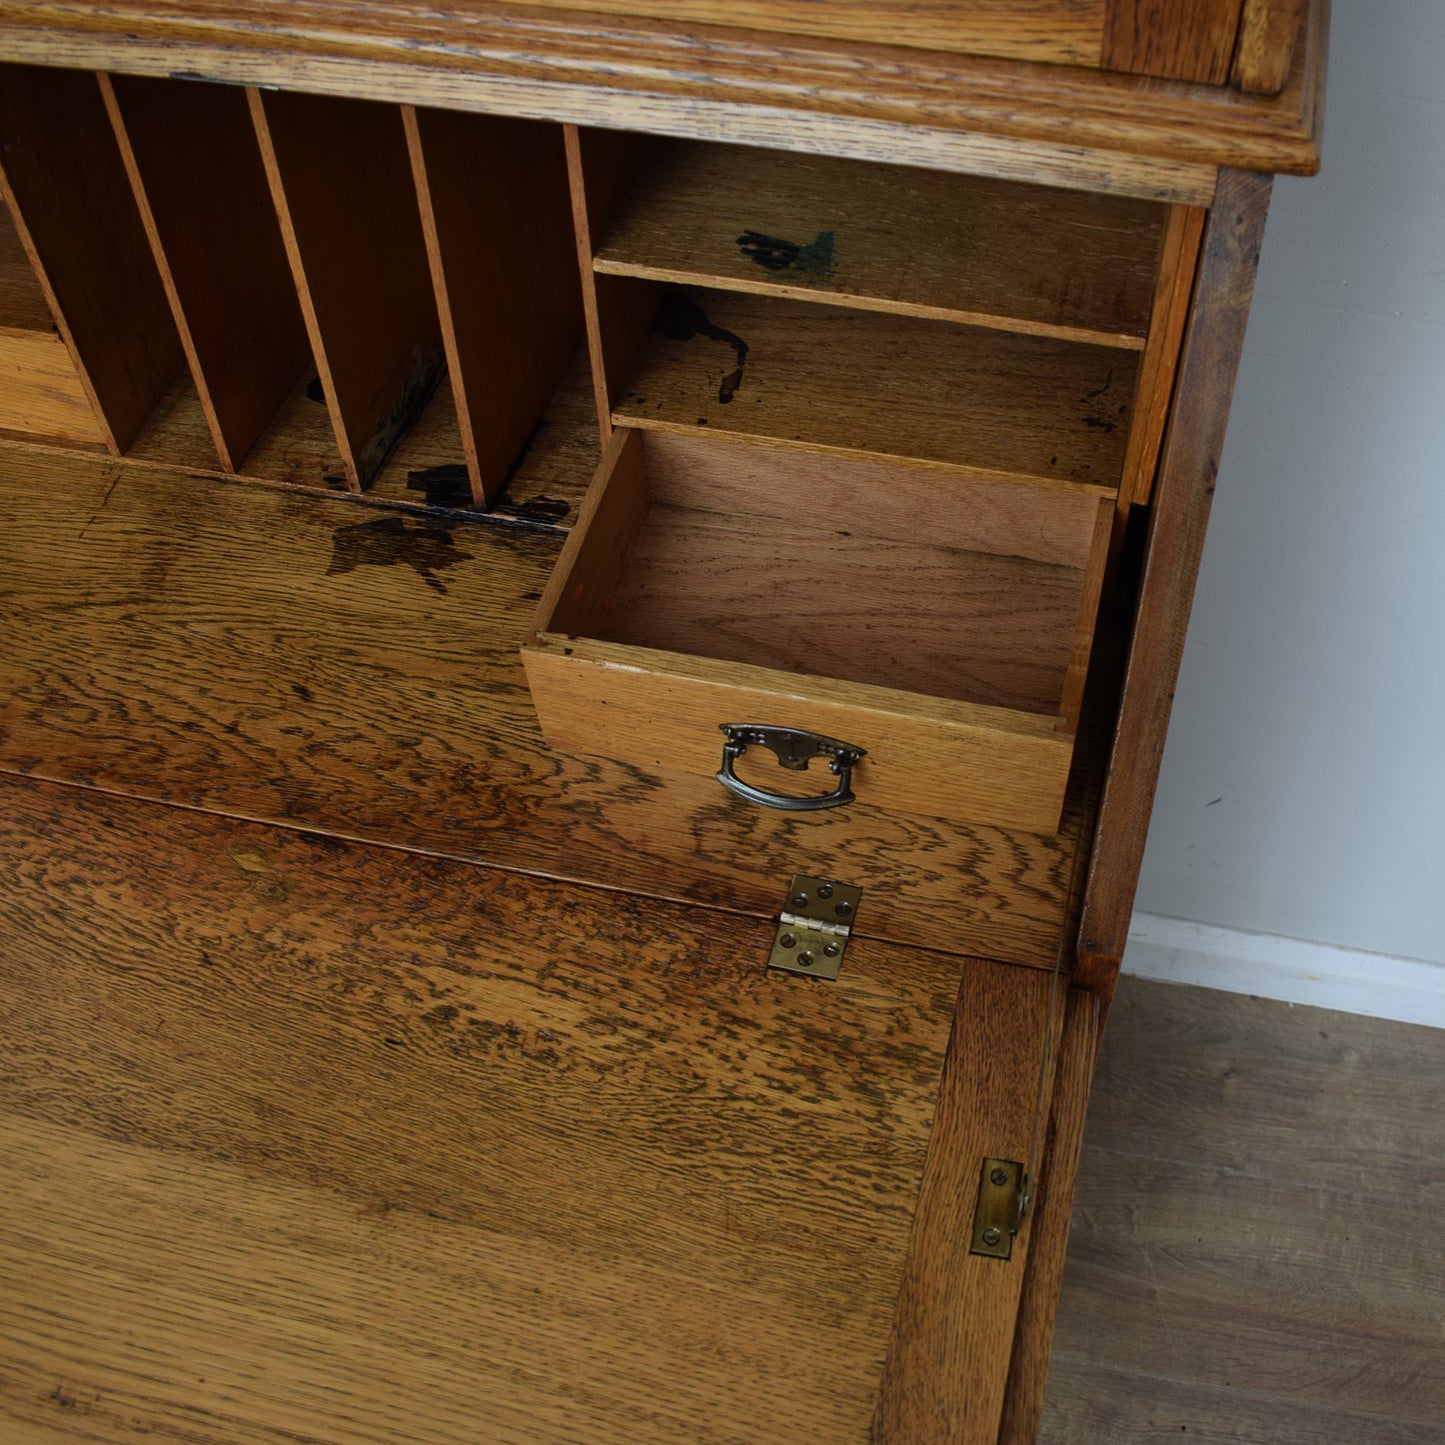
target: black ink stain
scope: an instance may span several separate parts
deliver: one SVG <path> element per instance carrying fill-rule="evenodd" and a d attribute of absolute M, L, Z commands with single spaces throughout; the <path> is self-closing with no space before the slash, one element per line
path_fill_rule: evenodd
<path fill-rule="evenodd" d="M 424 492 L 427 506 L 451 508 L 470 508 L 472 504 L 472 493 L 467 467 L 463 464 L 445 464 L 424 469 L 408 471 L 407 489 Z"/>
<path fill-rule="evenodd" d="M 809 280 L 827 280 L 833 276 L 834 231 L 820 231 L 811 243 L 803 244 L 775 237 L 748 229 L 735 240 L 743 256 L 774 272 L 786 270 Z"/>
<path fill-rule="evenodd" d="M 448 589 L 437 573 L 445 569 L 473 559 L 473 555 L 460 550 L 453 541 L 450 529 L 424 523 L 409 527 L 405 518 L 392 516 L 372 521 L 338 527 L 333 535 L 333 557 L 325 575 L 344 574 L 363 566 L 388 566 L 400 564 L 412 567 L 431 589 L 444 594 Z"/>
<path fill-rule="evenodd" d="M 1112 386 L 1114 379 L 1114 368 L 1111 367 L 1107 377 L 1101 386 L 1094 390 L 1085 394 L 1082 400 L 1086 402 L 1093 400 L 1105 394 Z"/>
<path fill-rule="evenodd" d="M 1117 424 L 1113 421 L 1097 416 L 1086 416 L 1082 419 L 1085 426 L 1091 429 L 1112 432 L 1117 429 Z"/>
<path fill-rule="evenodd" d="M 738 364 L 734 370 L 722 378 L 718 391 L 718 401 L 723 404 L 730 404 L 742 384 L 744 369 L 749 350 L 749 345 L 735 334 L 712 323 L 702 309 L 682 291 L 667 291 L 663 295 L 653 327 L 672 340 L 687 341 L 701 334 L 708 339 L 725 343 L 733 348 Z"/>
<path fill-rule="evenodd" d="M 538 496 L 521 503 L 499 503 L 497 510 L 513 517 L 538 521 L 557 522 L 566 517 L 571 510 L 571 504 L 564 500 Z"/>

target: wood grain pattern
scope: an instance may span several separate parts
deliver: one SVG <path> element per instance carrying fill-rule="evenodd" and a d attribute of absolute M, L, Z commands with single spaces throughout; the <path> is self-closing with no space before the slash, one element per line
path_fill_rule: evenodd
<path fill-rule="evenodd" d="M 920 170 L 743 147 L 674 142 L 658 147 L 604 238 L 594 261 L 599 271 L 834 303 L 1136 349 L 1145 341 L 1161 213 L 1157 207 L 1139 201 Z M 794 256 L 745 241 L 749 233 L 804 248 Z"/>
<path fill-rule="evenodd" d="M 1050 834 L 1058 830 L 1070 771 L 1072 743 L 1038 715 L 819 677 L 801 677 L 780 670 L 541 632 L 529 640 L 523 655 L 528 685 L 549 745 L 564 752 L 588 754 L 652 772 L 678 770 L 711 780 L 721 766 L 721 724 L 731 722 L 785 727 L 844 741 L 867 751 L 852 773 L 857 795 L 877 810 Z M 763 748 L 737 765 L 740 776 L 756 786 L 800 796 L 833 791 L 831 774 L 812 787 L 778 786 L 776 760 Z"/>
<path fill-rule="evenodd" d="M 102 75 L 98 80 L 223 470 L 239 472 L 252 448 L 313 360 L 243 91 L 227 87 Z"/>
<path fill-rule="evenodd" d="M 94 75 L 8 65 L 0 77 L 0 191 L 95 410 L 107 444 L 114 452 L 124 451 L 183 365 L 184 357 Z"/>
<path fill-rule="evenodd" d="M 612 437 L 612 406 L 645 335 L 656 304 L 655 288 L 625 285 L 597 277 L 592 258 L 598 238 L 607 230 L 646 153 L 650 141 L 636 132 L 599 130 L 568 124 L 563 131 L 583 305 L 601 445 L 606 448 Z"/>
<path fill-rule="evenodd" d="M 1036 1028 L 1028 1029 L 1002 1011 L 993 976 L 967 971 L 960 989 L 959 1018 L 973 1021 L 967 1031 L 955 1035 L 945 1068 L 933 1145 L 920 1192 L 909 1253 L 870 1437 L 877 1445 L 934 1440 L 966 1445 L 993 1445 L 998 1439 L 1015 1320 L 1031 1247 L 1034 1220 L 1026 1215 L 1007 1261 L 970 1254 L 973 1220 L 983 1158 L 1027 1161 L 1035 1104 L 1034 1087 L 997 1087 L 1003 1079 L 1036 1081 L 1045 1062 L 1047 1001 L 1053 979 L 1041 973 L 1033 978 Z M 959 1139 L 987 1139 L 989 1147 L 981 1152 L 957 1147 Z M 967 1311 L 957 1306 L 967 1296 L 977 1300 Z"/>
<path fill-rule="evenodd" d="M 1244 0 L 1237 46 L 1230 76 L 1244 91 L 1271 94 L 1279 92 L 1286 80 L 1307 7 L 1305 0 Z"/>
<path fill-rule="evenodd" d="M 1321 6 L 1313 7 L 1310 36 L 1278 97 L 1252 97 L 1210 86 L 1171 85 L 1099 71 L 772 36 L 762 45 L 725 27 L 552 15 L 483 4 L 338 8 L 324 0 L 249 7 L 247 28 L 238 29 L 231 0 L 177 0 L 160 13 L 142 0 L 79 0 L 60 9 L 46 0 L 8 0 L 0 9 L 0 55 L 162 76 L 181 68 L 228 83 L 293 86 L 316 92 L 753 144 L 1028 179 L 1207 205 L 1217 165 L 1311 173 L 1318 167 Z"/>
<path fill-rule="evenodd" d="M 104 447 L 105 438 L 73 359 L 61 336 L 55 331 L 12 330 L 0 326 L 0 431 Z"/>
<path fill-rule="evenodd" d="M 1098 64 L 1106 0 L 1032 0 L 1027 6 L 1008 0 L 876 0 L 825 0 L 804 8 L 780 4 L 775 0 L 742 0 L 723 11 L 706 0 L 543 0 L 531 0 L 544 9 L 581 10 L 665 20 L 680 27 L 719 21 L 756 31 L 820 36 L 970 53 L 1057 64 L 1090 66 Z"/>
<path fill-rule="evenodd" d="M 1138 372 L 1137 389 L 1132 408 L 1132 422 L 1119 496 L 1121 523 L 1130 504 L 1147 505 L 1152 491 L 1191 301 L 1206 213 L 1195 208 L 1169 207 L 1161 239 L 1148 339 Z"/>
<path fill-rule="evenodd" d="M 1106 0 L 1100 62 L 1101 68 L 1145 75 L 1220 84 L 1228 78 L 1239 26 L 1242 0 Z"/>
<path fill-rule="evenodd" d="M 1083 570 L 912 540 L 881 539 L 861 527 L 842 537 L 835 528 L 655 505 L 648 512 L 607 610 L 588 634 L 615 642 L 884 687 L 1052 716 L 1060 715 L 1073 631 L 1083 592 Z"/>
<path fill-rule="evenodd" d="M 1040 486 L 982 478 L 954 467 L 910 461 L 857 458 L 761 443 L 700 430 L 694 432 L 650 430 L 641 433 L 650 493 L 661 504 L 751 517 L 835 524 L 841 529 L 899 541 L 929 540 L 940 545 L 1083 568 L 1090 558 L 1098 503 L 1111 493 L 1047 478 Z"/>
<path fill-rule="evenodd" d="M 7 205 L 0 201 L 0 329 L 54 334 L 56 326 L 42 289 L 31 266 L 29 257 L 17 232 Z"/>
<path fill-rule="evenodd" d="M 11 779 L 0 815 L 3 1016 L 4 1258 L 4 1413 L 130 1441 L 161 1430 L 181 1440 L 426 1438 L 519 1441 L 750 1441 L 763 1417 L 773 1440 L 864 1440 L 929 1140 L 969 1157 L 994 1141 L 988 1113 L 936 1104 L 950 1026 L 971 1038 L 979 1020 L 952 1007 L 961 972 L 990 1004 L 991 1029 L 1035 1037 L 1041 976 L 873 944 L 855 945 L 840 983 L 824 988 L 759 967 L 768 923 L 690 910 Z M 954 1040 L 949 1071 L 956 1094 L 987 1056 Z M 779 1342 L 806 1339 L 821 1358 L 806 1372 Z M 992 1310 L 997 1273 L 977 1279 L 971 1302 Z"/>
<path fill-rule="evenodd" d="M 583 337 L 582 297 L 576 270 L 566 163 L 560 126 L 403 107 L 403 116 L 460 425 L 477 506 L 488 506 L 501 496 Z"/>
<path fill-rule="evenodd" d="M 537 526 L 569 528 L 600 460 L 590 376 L 585 350 L 580 348 L 505 490 L 492 505 L 496 515 Z M 340 451 L 315 375 L 298 382 L 246 459 L 238 479 L 270 483 L 333 495 L 347 487 Z M 362 500 L 427 510 L 427 475 L 435 468 L 465 468 L 465 457 L 448 378 L 442 378 L 430 400 L 375 476 Z M 188 376 L 175 383 L 131 446 L 131 458 L 211 477 L 225 476 L 211 446 L 204 414 Z M 455 489 L 444 485 L 442 495 L 455 496 Z"/>
<path fill-rule="evenodd" d="M 1438 1030 L 1132 978 L 1119 987 L 1091 1105 L 1041 1441 L 1196 1439 L 1219 1442 L 1359 1440 L 1369 1445 L 1439 1445 L 1445 1409 L 1438 1360 L 1445 1259 L 1435 1232 L 1445 1125 L 1444 1042 Z"/>
<path fill-rule="evenodd" d="M 613 418 L 634 425 L 713 430 L 853 452 L 943 461 L 996 475 L 1060 478 L 1093 486 L 1117 488 L 1123 461 L 1136 358 L 1127 352 L 933 321 L 690 288 L 669 292 Z"/>
<path fill-rule="evenodd" d="M 347 479 L 353 490 L 364 490 L 431 396 L 445 368 L 441 334 L 402 121 L 396 109 L 364 102 L 252 89 L 249 94 L 251 112 Z"/>
<path fill-rule="evenodd" d="M 1229 399 L 1239 361 L 1269 197 L 1270 178 L 1231 171 L 1221 176 L 1220 196 L 1205 228 L 1201 266 L 1151 518 L 1151 531 L 1121 708 L 1080 926 L 1076 980 L 1083 987 L 1109 989 L 1117 973 L 1125 941 L 1226 424 Z"/>
<path fill-rule="evenodd" d="M 712 779 L 645 771 L 549 752 L 538 731 L 517 653 L 561 542 L 550 532 L 451 515 L 419 519 L 295 492 L 210 479 L 180 480 L 174 473 L 0 445 L 0 588 L 11 627 L 0 669 L 0 769 L 442 853 L 771 916 L 787 878 L 802 867 L 872 889 L 859 925 L 865 934 L 925 944 L 939 909 L 950 910 L 959 946 L 977 954 L 1052 967 L 1098 750 L 1078 756 L 1059 836 L 1044 836 L 854 806 L 821 823 L 761 810 L 729 797 Z"/>
<path fill-rule="evenodd" d="M 1081 990 L 1068 991 L 1053 1092 L 1033 1198 L 1030 1246 L 998 1437 L 998 1445 L 1035 1445 L 1043 1406 L 1058 1301 L 1063 1277 L 1077 1171 L 1101 1024 L 1096 997 Z"/>

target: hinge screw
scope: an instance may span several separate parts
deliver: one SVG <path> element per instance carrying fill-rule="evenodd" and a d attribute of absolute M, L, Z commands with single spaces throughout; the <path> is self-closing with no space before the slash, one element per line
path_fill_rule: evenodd
<path fill-rule="evenodd" d="M 819 886 L 817 890 L 818 897 L 825 900 L 831 898 L 834 890 L 830 884 L 824 883 Z"/>
<path fill-rule="evenodd" d="M 840 947 L 837 943 L 829 942 L 824 945 L 823 949 L 824 955 L 830 958 L 837 957 L 841 951 Z"/>
<path fill-rule="evenodd" d="M 990 1179 L 993 1185 L 1001 1187 L 1007 1183 L 1008 1177 L 1007 1171 L 1002 1168 L 996 1168 L 991 1172 Z"/>
<path fill-rule="evenodd" d="M 983 1243 L 989 1247 L 995 1247 L 1001 1242 L 1001 1231 L 996 1227 L 991 1226 L 984 1230 L 981 1237 Z"/>
<path fill-rule="evenodd" d="M 814 961 L 814 954 L 809 950 L 805 950 L 797 955 L 797 961 L 802 967 L 810 967 Z"/>
<path fill-rule="evenodd" d="M 795 908 L 804 908 L 808 903 L 809 899 L 807 893 L 798 893 L 792 897 L 792 903 Z"/>
<path fill-rule="evenodd" d="M 783 933 L 778 940 L 780 946 L 791 949 L 797 944 L 797 937 L 792 933 Z"/>
<path fill-rule="evenodd" d="M 835 913 L 840 917 L 846 917 L 850 915 L 853 910 L 850 902 L 842 901 L 835 905 Z"/>

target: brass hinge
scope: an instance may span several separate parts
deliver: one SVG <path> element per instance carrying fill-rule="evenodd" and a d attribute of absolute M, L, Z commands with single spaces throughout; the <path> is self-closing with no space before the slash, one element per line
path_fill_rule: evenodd
<path fill-rule="evenodd" d="M 853 885 L 796 874 L 789 888 L 788 897 L 778 918 L 768 968 L 836 981 L 863 891 Z"/>
<path fill-rule="evenodd" d="M 1015 1161 L 987 1158 L 983 1161 L 972 1235 L 970 1253 L 1008 1260 L 1028 1202 L 1024 1165 Z"/>

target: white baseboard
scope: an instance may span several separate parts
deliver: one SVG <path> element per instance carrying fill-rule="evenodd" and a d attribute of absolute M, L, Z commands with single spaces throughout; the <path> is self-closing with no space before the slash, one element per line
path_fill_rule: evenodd
<path fill-rule="evenodd" d="M 1136 911 L 1133 916 L 1123 966 L 1124 973 L 1158 980 L 1181 982 L 1445 1029 L 1445 966 L 1289 938 L 1204 925 Z"/>

